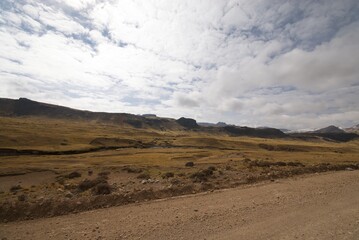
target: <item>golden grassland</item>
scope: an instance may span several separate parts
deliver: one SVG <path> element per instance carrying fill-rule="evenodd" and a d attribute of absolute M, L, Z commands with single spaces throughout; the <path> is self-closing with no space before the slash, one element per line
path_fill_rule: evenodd
<path fill-rule="evenodd" d="M 241 137 L 233 137 L 222 134 L 188 131 L 155 131 L 151 129 L 142 129 L 126 128 L 111 124 L 81 121 L 60 120 L 30 117 L 18 118 L 0 117 L 0 148 L 25 149 L 53 151 L 88 149 L 94 147 L 90 144 L 93 139 L 100 138 L 129 139 L 153 144 L 151 148 L 121 148 L 114 150 L 110 150 L 68 155 L 38 155 L 0 156 L 0 173 L 23 171 L 29 171 L 36 169 L 55 169 L 59 170 L 82 169 L 90 167 L 114 167 L 128 165 L 136 165 L 144 167 L 159 167 L 173 169 L 183 169 L 186 162 L 192 161 L 198 164 L 218 164 L 245 159 L 288 162 L 297 161 L 307 164 L 329 163 L 334 164 L 359 162 L 359 140 L 343 143 L 331 142 L 322 140 L 314 141 L 307 141 L 292 139 L 272 139 Z M 262 147 L 263 144 L 280 148 L 275 151 L 270 151 Z"/>
<path fill-rule="evenodd" d="M 5 222 L 55 216 L 105 207 L 114 206 L 168 197 L 234 187 L 241 185 L 309 173 L 340 170 L 354 170 L 359 168 L 359 140 L 343 143 L 326 141 L 321 139 L 306 141 L 288 137 L 272 139 L 247 137 L 232 137 L 218 131 L 158 131 L 151 129 L 138 129 L 96 122 L 27 117 L 16 118 L 0 117 L 0 220 Z M 193 162 L 195 166 L 189 167 L 184 166 L 189 162 Z"/>

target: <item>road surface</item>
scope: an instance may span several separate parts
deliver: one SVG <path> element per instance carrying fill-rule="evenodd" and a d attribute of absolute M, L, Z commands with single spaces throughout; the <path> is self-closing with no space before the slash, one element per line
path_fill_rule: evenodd
<path fill-rule="evenodd" d="M 200 194 L 104 209 L 58 217 L 0 224 L 0 239 L 137 239 L 261 239 L 324 239 L 346 239 L 359 240 L 359 171 L 342 171 L 336 172 L 310 175 L 230 189 Z"/>

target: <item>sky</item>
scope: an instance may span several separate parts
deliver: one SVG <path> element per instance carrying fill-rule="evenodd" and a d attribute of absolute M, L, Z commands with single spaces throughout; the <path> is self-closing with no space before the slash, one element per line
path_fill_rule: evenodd
<path fill-rule="evenodd" d="M 232 124 L 255 127 L 264 126 L 292 129 L 313 129 L 333 125 L 348 127 L 359 124 L 359 0 L 170 0 L 123 1 L 119 0 L 0 0 L 0 97 L 9 98 L 27 97 L 34 100 L 86 110 L 140 114 L 150 113 L 165 117 L 190 117 L 202 122 L 216 122 L 221 121 Z"/>

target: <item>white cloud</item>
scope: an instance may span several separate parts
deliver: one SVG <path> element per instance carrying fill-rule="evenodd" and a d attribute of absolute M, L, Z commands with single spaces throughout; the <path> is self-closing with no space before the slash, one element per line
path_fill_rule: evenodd
<path fill-rule="evenodd" d="M 2 86 L 0 93 L 3 97 L 24 97 L 86 109 L 138 113 L 151 112 L 170 117 L 184 116 L 197 118 L 201 121 L 223 121 L 239 124 L 293 128 L 313 128 L 331 124 L 346 125 L 357 124 L 358 118 L 359 72 L 357 66 L 359 59 L 359 4 L 356 0 L 299 1 L 281 0 L 273 2 L 263 0 L 203 1 L 110 1 L 88 0 L 64 1 L 54 0 L 41 2 L 26 0 L 21 4 L 6 0 L 0 7 L 0 82 Z"/>

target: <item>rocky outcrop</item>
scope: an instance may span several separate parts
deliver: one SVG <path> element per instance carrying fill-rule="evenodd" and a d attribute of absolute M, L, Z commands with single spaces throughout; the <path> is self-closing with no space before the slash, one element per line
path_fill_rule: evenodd
<path fill-rule="evenodd" d="M 199 126 L 196 121 L 196 120 L 190 118 L 186 118 L 182 117 L 175 121 L 179 124 L 184 127 L 188 129 L 194 129 L 199 127 Z"/>

